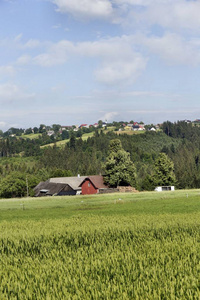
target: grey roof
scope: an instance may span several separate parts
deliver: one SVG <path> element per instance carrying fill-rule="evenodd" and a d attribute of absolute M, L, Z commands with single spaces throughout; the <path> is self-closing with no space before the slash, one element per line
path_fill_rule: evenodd
<path fill-rule="evenodd" d="M 67 184 L 74 190 L 81 190 L 81 188 L 79 186 L 86 177 L 87 176 L 78 176 L 80 177 L 76 176 L 78 177 L 62 177 L 50 178 L 49 181 L 51 183 L 56 183 Z"/>
<path fill-rule="evenodd" d="M 52 183 L 48 182 L 50 181 L 48 180 L 45 182 L 41 182 L 34 188 L 35 196 L 39 196 L 41 192 L 42 193 L 45 193 L 47 195 L 53 195 L 58 193 L 63 190 L 66 186 L 66 184 Z"/>

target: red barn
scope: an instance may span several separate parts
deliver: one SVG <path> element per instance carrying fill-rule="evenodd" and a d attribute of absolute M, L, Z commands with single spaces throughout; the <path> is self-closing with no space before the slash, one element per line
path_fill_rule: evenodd
<path fill-rule="evenodd" d="M 99 193 L 99 190 L 102 189 L 106 189 L 109 187 L 105 185 L 103 180 L 103 176 L 99 175 L 94 175 L 92 176 L 86 177 L 80 185 L 80 186 L 82 189 L 82 193 L 83 195 L 90 194 L 94 194 Z"/>

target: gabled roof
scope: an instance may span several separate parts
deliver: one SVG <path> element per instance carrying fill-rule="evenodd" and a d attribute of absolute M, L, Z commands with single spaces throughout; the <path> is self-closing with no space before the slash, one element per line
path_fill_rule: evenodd
<path fill-rule="evenodd" d="M 41 182 L 34 188 L 35 196 L 37 196 L 41 193 L 43 193 L 47 195 L 52 195 L 57 194 L 63 190 L 66 186 L 66 184 L 56 183 L 50 183 L 48 179 L 46 182 Z"/>
<path fill-rule="evenodd" d="M 85 178 L 81 183 L 80 185 L 81 187 L 83 183 L 87 180 L 91 181 L 91 182 L 94 186 L 95 188 L 100 189 L 104 189 L 109 187 L 107 186 L 106 186 L 104 182 L 103 177 L 102 175 L 94 175 L 86 177 Z"/>
<path fill-rule="evenodd" d="M 61 177 L 51 178 L 50 177 L 49 182 L 54 183 L 61 183 L 66 185 L 67 184 L 74 190 L 80 190 L 80 187 L 79 187 L 81 183 L 86 177 L 86 176 L 79 176 L 74 177 Z"/>

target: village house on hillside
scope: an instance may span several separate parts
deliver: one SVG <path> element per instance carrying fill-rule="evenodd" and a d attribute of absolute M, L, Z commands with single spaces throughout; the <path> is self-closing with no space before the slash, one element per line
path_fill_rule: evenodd
<path fill-rule="evenodd" d="M 72 130 L 73 128 L 73 126 L 61 126 L 61 131 L 68 130 Z"/>
<path fill-rule="evenodd" d="M 89 125 L 87 124 L 82 124 L 78 127 L 81 128 L 89 128 Z"/>

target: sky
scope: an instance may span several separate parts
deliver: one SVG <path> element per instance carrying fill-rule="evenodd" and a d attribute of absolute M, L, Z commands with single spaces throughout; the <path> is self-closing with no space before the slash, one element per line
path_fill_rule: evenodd
<path fill-rule="evenodd" d="M 172 0 L 0 0 L 0 129 L 4 131 L 11 127 L 26 128 L 42 125 L 59 124 L 65 126 L 69 125 L 92 124 L 101 120 L 110 122 L 115 121 L 142 121 L 146 124 L 156 124 L 167 120 L 174 121 L 187 119 L 194 120 L 200 117 L 200 1 Z"/>

